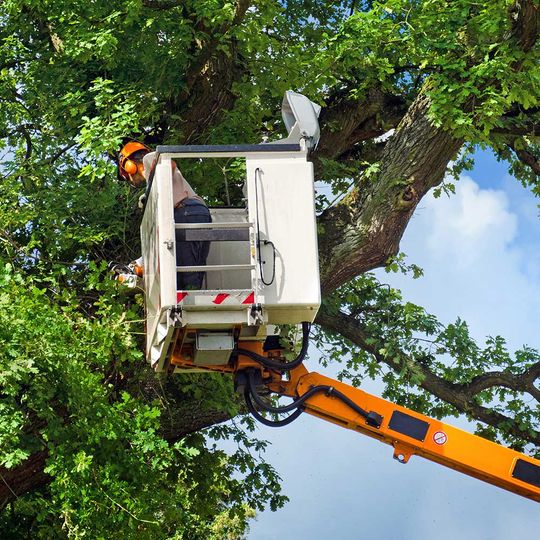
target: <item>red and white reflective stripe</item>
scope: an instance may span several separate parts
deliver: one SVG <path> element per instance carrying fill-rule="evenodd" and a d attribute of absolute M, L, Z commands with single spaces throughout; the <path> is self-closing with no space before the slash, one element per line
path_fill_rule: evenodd
<path fill-rule="evenodd" d="M 187 292 L 179 291 L 177 292 L 177 296 L 176 298 L 177 304 L 182 302 L 184 298 L 188 296 L 188 294 Z"/>
<path fill-rule="evenodd" d="M 176 300 L 177 304 L 182 303 L 190 294 L 193 298 L 197 296 L 200 298 L 207 298 L 207 302 L 217 305 L 226 304 L 224 305 L 237 304 L 249 305 L 255 303 L 255 295 L 254 291 L 251 291 L 246 294 L 245 292 L 238 294 L 224 293 L 226 292 L 219 293 L 214 296 L 204 295 L 197 295 L 197 291 L 192 291 L 189 293 L 185 291 L 177 291 L 176 296 Z"/>

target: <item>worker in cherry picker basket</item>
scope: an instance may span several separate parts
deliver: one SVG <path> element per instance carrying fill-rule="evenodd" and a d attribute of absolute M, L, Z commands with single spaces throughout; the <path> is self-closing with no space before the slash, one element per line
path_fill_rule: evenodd
<path fill-rule="evenodd" d="M 204 201 L 192 188 L 186 180 L 173 160 L 172 167 L 174 218 L 176 223 L 211 223 L 210 213 Z M 118 174 L 120 179 L 128 181 L 132 186 L 139 188 L 144 186 L 157 162 L 156 153 L 145 145 L 137 141 L 129 141 L 121 149 L 118 158 Z M 185 241 L 185 231 L 176 229 L 176 266 L 205 266 L 210 246 L 210 241 Z M 192 290 L 201 289 L 205 272 L 177 272 L 177 290 Z M 135 262 L 142 268 L 142 257 Z"/>

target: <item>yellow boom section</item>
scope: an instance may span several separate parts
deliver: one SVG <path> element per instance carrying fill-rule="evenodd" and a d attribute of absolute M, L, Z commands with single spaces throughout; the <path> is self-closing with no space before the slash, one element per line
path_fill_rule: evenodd
<path fill-rule="evenodd" d="M 366 419 L 342 400 L 322 392 L 309 397 L 303 404 L 305 412 L 344 427 L 357 431 L 386 443 L 394 447 L 394 458 L 405 464 L 412 455 L 418 455 L 437 463 L 536 501 L 540 503 L 540 461 L 485 439 L 367 393 L 363 391 L 317 373 L 308 373 L 303 365 L 291 372 L 290 380 L 268 385 L 276 392 L 296 398 L 300 397 L 311 389 L 318 386 L 329 386 L 344 395 L 364 410 L 377 413 L 383 418 L 378 428 L 367 423 Z"/>

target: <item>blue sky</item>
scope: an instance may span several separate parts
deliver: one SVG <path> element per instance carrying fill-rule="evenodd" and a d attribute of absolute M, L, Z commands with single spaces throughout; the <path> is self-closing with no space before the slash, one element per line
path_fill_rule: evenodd
<path fill-rule="evenodd" d="M 283 488 L 292 501 L 278 513 L 264 512 L 251 525 L 250 540 L 328 539 L 389 539 L 408 540 L 429 538 L 446 539 L 504 540 L 534 535 L 540 528 L 540 508 L 538 504 L 416 457 L 405 466 L 393 460 L 391 447 L 303 414 L 295 423 L 280 429 L 260 427 L 259 435 L 273 443 L 266 456 L 283 477 Z M 503 335 L 513 349 L 525 344 L 540 348 L 537 329 L 540 318 L 540 224 L 536 200 L 515 180 L 508 175 L 506 167 L 487 152 L 478 152 L 474 169 L 462 177 L 456 186 L 456 195 L 437 199 L 427 196 L 419 206 L 400 245 L 410 260 L 423 268 L 426 276 L 414 281 L 406 277 L 378 272 L 380 278 L 402 289 L 405 298 L 424 306 L 443 322 L 452 322 L 459 316 L 467 321 L 474 336 L 481 341 L 486 335 Z M 328 372 L 316 364 L 315 355 L 308 366 L 312 371 Z M 380 385 L 371 382 L 367 391 L 380 393 Z"/>

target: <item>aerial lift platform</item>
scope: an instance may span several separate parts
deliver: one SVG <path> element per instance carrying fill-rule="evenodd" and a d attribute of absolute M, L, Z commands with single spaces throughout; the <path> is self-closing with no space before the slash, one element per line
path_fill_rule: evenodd
<path fill-rule="evenodd" d="M 283 102 L 283 117 L 289 133 L 287 139 L 268 144 L 220 146 L 161 146 L 157 148 L 158 162 L 149 179 L 146 205 L 141 228 L 147 325 L 146 359 L 157 372 L 176 373 L 197 371 L 231 373 L 238 391 L 244 394 L 248 410 L 262 423 L 272 426 L 285 426 L 304 412 L 379 440 L 392 446 L 394 458 L 403 464 L 416 454 L 540 503 L 540 461 L 319 374 L 308 372 L 303 364 L 309 344 L 309 329 L 320 305 L 320 295 L 312 165 L 308 160 L 309 151 L 316 147 L 319 137 L 318 116 L 320 108 L 299 93 L 286 92 Z M 246 206 L 239 208 L 211 208 L 212 223 L 174 224 L 171 159 L 207 159 L 216 157 L 245 158 L 246 168 L 245 190 Z M 175 232 L 178 228 L 184 231 L 186 240 L 212 242 L 207 264 L 200 267 L 176 267 Z M 286 358 L 277 340 L 268 339 L 274 325 L 302 325 L 302 341 L 300 353 L 292 360 Z M 202 271 L 207 275 L 202 290 L 176 290 L 176 273 Z M 278 405 L 271 395 L 293 398 L 289 405 Z M 287 418 L 271 419 L 289 413 Z"/>
<path fill-rule="evenodd" d="M 268 144 L 216 146 L 157 146 L 158 163 L 149 179 L 146 205 L 141 228 L 147 320 L 147 359 L 156 371 L 171 371 L 171 367 L 195 370 L 199 364 L 220 363 L 231 354 L 238 338 L 250 348 L 265 341 L 269 325 L 294 324 L 313 321 L 320 304 L 320 294 L 314 201 L 313 166 L 307 159 L 309 150 L 317 145 L 319 134 L 317 118 L 320 108 L 299 93 L 287 92 L 284 99 L 283 115 L 290 134 L 287 139 Z M 219 157 L 245 159 L 246 175 L 244 188 L 246 205 L 239 208 L 210 208 L 212 223 L 190 224 L 174 224 L 171 159 L 206 159 Z M 175 229 L 183 229 L 187 241 L 211 241 L 210 252 L 205 266 L 176 267 Z M 204 289 L 199 290 L 176 290 L 176 273 L 205 271 Z M 171 363 L 172 349 L 179 344 L 187 363 L 177 358 Z"/>

